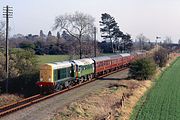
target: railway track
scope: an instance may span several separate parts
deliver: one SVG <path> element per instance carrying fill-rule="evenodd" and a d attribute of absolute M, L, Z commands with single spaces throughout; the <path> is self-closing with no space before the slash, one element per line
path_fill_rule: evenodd
<path fill-rule="evenodd" d="M 60 91 L 55 92 L 46 96 L 44 96 L 40 94 L 35 95 L 28 98 L 26 98 L 17 102 L 7 105 L 0 107 L 0 117 L 2 117 L 13 112 L 21 109 L 32 105 L 39 102 L 44 100 L 50 98 L 59 94 L 61 94 L 68 91 L 76 88 L 89 83 L 94 81 L 97 79 L 94 79 L 87 81 L 77 85 L 71 87 Z M 119 70 L 113 71 L 111 72 L 106 74 L 99 77 L 97 78 L 102 78 L 109 75 L 117 72 L 120 71 L 127 69 L 128 68 L 124 68 L 120 69 L 117 69 Z"/>

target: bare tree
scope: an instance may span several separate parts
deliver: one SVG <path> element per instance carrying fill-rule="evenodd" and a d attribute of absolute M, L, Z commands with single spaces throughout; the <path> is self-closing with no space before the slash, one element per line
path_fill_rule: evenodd
<path fill-rule="evenodd" d="M 140 34 L 136 37 L 136 41 L 137 40 L 139 45 L 138 45 L 140 50 L 143 50 L 144 48 L 145 41 L 146 42 L 150 41 L 149 40 L 147 37 L 142 34 Z"/>
<path fill-rule="evenodd" d="M 95 19 L 91 16 L 83 13 L 77 12 L 73 13 L 75 14 L 69 14 L 61 15 L 57 17 L 56 16 L 54 27 L 53 25 L 53 30 L 55 30 L 59 29 L 61 31 L 66 31 L 66 32 L 77 40 L 78 40 L 79 46 L 79 55 L 81 60 L 82 56 L 82 44 L 83 36 L 85 36 L 89 34 L 92 34 L 93 33 L 94 21 Z"/>
<path fill-rule="evenodd" d="M 165 40 L 162 42 L 165 44 L 171 44 L 172 42 L 172 41 L 171 37 L 167 36 L 166 36 Z"/>

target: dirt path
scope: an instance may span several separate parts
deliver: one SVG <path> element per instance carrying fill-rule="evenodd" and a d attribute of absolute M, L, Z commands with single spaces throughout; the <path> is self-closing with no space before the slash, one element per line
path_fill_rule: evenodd
<path fill-rule="evenodd" d="M 106 77 L 102 79 L 85 85 L 78 88 L 65 93 L 61 95 L 56 96 L 52 98 L 41 102 L 31 106 L 22 110 L 20 110 L 9 115 L 1 118 L 1 120 L 47 120 L 52 118 L 57 110 L 61 109 L 68 104 L 80 99 L 86 97 L 91 93 L 100 90 L 108 85 L 109 85 L 109 83 L 117 82 L 117 80 L 120 80 L 127 77 L 128 70 L 124 70 L 122 71 Z"/>

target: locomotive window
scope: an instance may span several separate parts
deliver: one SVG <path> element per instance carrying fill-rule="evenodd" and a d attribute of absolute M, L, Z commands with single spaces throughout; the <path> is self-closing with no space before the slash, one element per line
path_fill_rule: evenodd
<path fill-rule="evenodd" d="M 66 76 L 69 77 L 70 77 L 71 72 L 71 68 L 69 66 L 66 70 Z"/>
<path fill-rule="evenodd" d="M 78 72 L 79 71 L 83 70 L 82 69 L 81 67 L 83 66 L 79 66 Z"/>
<path fill-rule="evenodd" d="M 58 70 L 58 76 L 57 74 L 58 77 L 58 81 L 60 78 L 60 70 Z"/>
<path fill-rule="evenodd" d="M 58 72 L 58 80 L 62 79 L 67 77 L 67 68 L 61 68 L 63 69 L 59 69 Z"/>
<path fill-rule="evenodd" d="M 91 69 L 92 65 L 90 63 L 88 66 L 88 69 Z"/>

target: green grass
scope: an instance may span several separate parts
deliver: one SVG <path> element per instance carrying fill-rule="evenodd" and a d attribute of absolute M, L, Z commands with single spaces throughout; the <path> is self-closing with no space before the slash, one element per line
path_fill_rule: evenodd
<path fill-rule="evenodd" d="M 38 59 L 38 64 L 48 63 L 51 62 L 59 62 L 63 61 L 70 60 L 70 56 L 68 55 L 36 55 Z M 103 55 L 103 53 L 98 56 L 105 56 L 114 55 L 116 54 L 110 53 L 104 53 Z M 71 59 L 77 59 L 80 57 L 78 56 L 74 56 L 76 57 Z"/>
<path fill-rule="evenodd" d="M 131 118 L 131 120 L 180 120 L 180 58 L 178 58 L 172 65 L 172 66 L 167 69 L 166 70 L 160 77 L 155 84 L 151 90 L 141 98 L 140 102 L 138 103 L 133 112 Z"/>
<path fill-rule="evenodd" d="M 71 58 L 67 55 L 37 55 L 39 65 L 40 64 L 52 62 L 59 62 L 68 60 Z"/>

